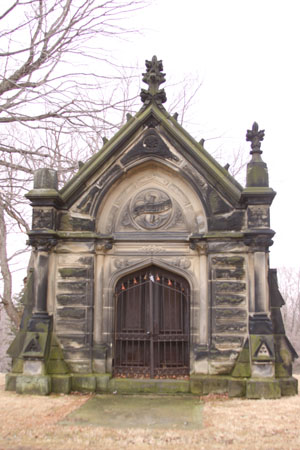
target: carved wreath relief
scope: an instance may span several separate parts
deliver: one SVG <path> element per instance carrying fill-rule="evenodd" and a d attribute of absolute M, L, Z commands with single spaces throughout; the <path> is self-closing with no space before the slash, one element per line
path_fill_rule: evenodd
<path fill-rule="evenodd" d="M 168 194 L 158 189 L 148 189 L 138 193 L 132 200 L 130 206 L 130 217 L 133 223 L 146 230 L 157 229 L 166 225 L 170 220 L 172 216 L 173 210 L 172 202 Z"/>

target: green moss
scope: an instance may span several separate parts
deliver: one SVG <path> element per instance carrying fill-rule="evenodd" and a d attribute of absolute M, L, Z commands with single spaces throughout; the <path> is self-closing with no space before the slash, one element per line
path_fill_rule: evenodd
<path fill-rule="evenodd" d="M 96 381 L 96 391 L 101 393 L 108 392 L 108 385 L 111 378 L 111 374 L 107 373 L 103 374 L 97 374 L 95 375 Z"/>
<path fill-rule="evenodd" d="M 251 375 L 251 370 L 250 363 L 243 363 L 237 362 L 234 367 L 233 371 L 232 372 L 232 376 L 235 378 L 249 378 Z"/>
<path fill-rule="evenodd" d="M 49 360 L 47 364 L 47 373 L 50 374 L 67 374 L 69 371 L 66 363 L 62 360 Z"/>
<path fill-rule="evenodd" d="M 147 379 L 134 379 L 112 378 L 109 382 L 108 388 L 110 392 L 116 392 L 120 394 L 151 394 L 149 393 L 165 394 L 188 393 L 190 389 L 190 385 L 189 381 L 183 380 L 163 379 L 165 380 Z"/>
<path fill-rule="evenodd" d="M 48 395 L 51 391 L 51 376 L 41 376 L 43 375 L 35 376 L 31 376 L 19 375 L 16 379 L 16 392 L 19 394 L 42 395 Z"/>
<path fill-rule="evenodd" d="M 50 350 L 49 360 L 54 360 L 63 359 L 63 353 L 61 348 L 57 346 L 52 346 Z"/>
<path fill-rule="evenodd" d="M 85 268 L 59 268 L 59 272 L 61 277 L 64 278 L 83 277 L 87 277 L 87 269 Z"/>
<path fill-rule="evenodd" d="M 281 391 L 281 395 L 284 396 L 290 396 L 297 395 L 298 391 L 298 380 L 292 377 L 288 377 L 290 378 L 280 379 L 279 382 Z"/>
<path fill-rule="evenodd" d="M 54 393 L 58 393 L 69 394 L 71 390 L 71 376 L 69 375 L 54 375 L 51 377 L 52 387 L 52 392 Z"/>
<path fill-rule="evenodd" d="M 19 358 L 15 358 L 13 359 L 12 368 L 12 373 L 22 373 L 23 371 L 23 359 Z"/>
<path fill-rule="evenodd" d="M 18 374 L 14 374 L 8 373 L 5 377 L 5 390 L 10 391 L 15 391 L 16 389 L 16 381 Z"/>
<path fill-rule="evenodd" d="M 267 379 L 253 379 L 247 380 L 246 391 L 246 397 L 250 399 L 259 399 L 263 398 L 268 399 L 277 399 L 281 397 L 281 390 L 280 385 L 278 380 L 274 379 Z"/>
<path fill-rule="evenodd" d="M 246 380 L 229 380 L 228 383 L 228 393 L 229 397 L 245 397 L 246 393 Z"/>
<path fill-rule="evenodd" d="M 72 391 L 85 392 L 95 392 L 96 390 L 96 379 L 95 375 L 91 374 L 72 374 L 71 381 L 71 387 Z"/>

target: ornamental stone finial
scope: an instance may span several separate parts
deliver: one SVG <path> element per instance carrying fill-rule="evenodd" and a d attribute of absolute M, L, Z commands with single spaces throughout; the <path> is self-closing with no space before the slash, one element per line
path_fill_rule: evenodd
<path fill-rule="evenodd" d="M 246 187 L 267 187 L 269 186 L 267 165 L 263 161 L 261 157 L 262 152 L 260 148 L 261 148 L 261 142 L 264 138 L 265 132 L 264 130 L 259 130 L 258 123 L 254 122 L 251 130 L 247 130 L 246 140 L 251 142 L 251 149 L 250 153 L 252 157 L 251 161 L 247 165 L 247 180 Z"/>
<path fill-rule="evenodd" d="M 257 123 L 258 122 L 254 122 L 251 130 L 247 130 L 246 139 L 246 141 L 250 141 L 252 150 L 250 153 L 251 154 L 257 153 L 260 154 L 263 152 L 260 150 L 261 146 L 261 141 L 263 141 L 265 133 L 265 130 L 259 130 L 259 127 Z"/>
<path fill-rule="evenodd" d="M 156 56 L 153 56 L 151 61 L 145 60 L 146 69 L 146 73 L 143 73 L 143 82 L 149 85 L 148 90 L 142 89 L 140 94 L 142 102 L 146 105 L 153 101 L 160 105 L 167 101 L 166 95 L 164 89 L 159 89 L 160 85 L 165 82 L 165 75 L 166 74 L 162 73 L 163 67 L 162 61 L 158 60 Z"/>

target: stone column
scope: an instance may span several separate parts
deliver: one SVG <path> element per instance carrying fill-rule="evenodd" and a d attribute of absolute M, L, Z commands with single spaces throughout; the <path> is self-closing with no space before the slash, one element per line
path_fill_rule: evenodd
<path fill-rule="evenodd" d="M 93 371 L 97 373 L 105 373 L 107 370 L 107 353 L 108 347 L 106 343 L 103 343 L 103 273 L 105 254 L 106 251 L 112 248 L 112 244 L 107 241 L 97 244 L 96 251 L 96 264 L 95 283 L 94 306 L 94 324 L 93 347 Z"/>
<path fill-rule="evenodd" d="M 207 243 L 199 243 L 197 246 L 199 254 L 200 267 L 199 270 L 199 285 L 200 307 L 200 345 L 208 345 L 208 266 L 207 255 L 208 247 Z"/>
<path fill-rule="evenodd" d="M 29 331 L 41 331 L 37 325 L 43 323 L 48 325 L 51 321 L 51 319 L 48 313 L 47 302 L 48 281 L 49 271 L 49 253 L 52 247 L 56 244 L 56 240 L 52 238 L 40 237 L 35 236 L 34 239 L 31 235 L 30 243 L 35 248 L 34 253 L 34 271 L 33 275 L 34 283 L 33 293 L 34 297 L 34 302 L 33 315 L 29 323 Z"/>

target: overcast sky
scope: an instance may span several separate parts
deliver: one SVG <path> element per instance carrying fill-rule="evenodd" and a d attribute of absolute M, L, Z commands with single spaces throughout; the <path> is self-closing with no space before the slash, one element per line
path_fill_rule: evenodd
<path fill-rule="evenodd" d="M 298 0 L 184 0 L 157 0 L 153 5 L 137 15 L 134 20 L 135 26 L 143 30 L 143 34 L 132 42 L 123 43 L 115 48 L 114 55 L 122 64 L 138 64 L 144 69 L 144 59 L 150 59 L 155 54 L 162 60 L 167 79 L 174 76 L 180 81 L 189 74 L 199 77 L 202 82 L 198 103 L 193 121 L 198 122 L 202 131 L 202 136 L 193 136 L 198 139 L 202 137 L 207 139 L 221 135 L 220 139 L 207 141 L 206 147 L 210 152 L 221 145 L 224 152 L 233 152 L 240 147 L 248 154 L 250 147 L 245 141 L 246 130 L 256 121 L 265 132 L 265 139 L 262 145 L 263 159 L 268 165 L 270 185 L 277 193 L 271 209 L 271 226 L 276 232 L 275 243 L 271 250 L 271 266 L 291 265 L 299 267 L 299 256 L 300 248 L 298 232 L 299 222 L 299 148 L 298 128 L 300 103 L 299 87 L 300 79 L 299 47 L 300 43 L 300 4 Z"/>

